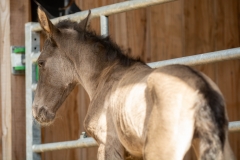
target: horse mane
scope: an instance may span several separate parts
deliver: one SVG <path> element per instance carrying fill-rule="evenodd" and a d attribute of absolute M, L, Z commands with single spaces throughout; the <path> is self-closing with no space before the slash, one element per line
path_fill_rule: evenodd
<path fill-rule="evenodd" d="M 134 58 L 125 52 L 114 42 L 112 40 L 110 37 L 111 36 L 103 36 L 97 35 L 94 31 L 90 30 L 84 30 L 81 28 L 80 27 L 78 23 L 70 20 L 64 20 L 55 25 L 57 26 L 56 27 L 60 29 L 73 29 L 77 31 L 80 35 L 84 35 L 85 40 L 89 40 L 94 43 L 98 43 L 102 45 L 105 49 L 106 50 L 105 55 L 107 60 L 110 61 L 116 61 L 116 59 L 119 63 L 120 64 L 124 66 L 130 66 L 135 63 L 138 62 L 145 64 L 139 57 L 135 58 Z"/>

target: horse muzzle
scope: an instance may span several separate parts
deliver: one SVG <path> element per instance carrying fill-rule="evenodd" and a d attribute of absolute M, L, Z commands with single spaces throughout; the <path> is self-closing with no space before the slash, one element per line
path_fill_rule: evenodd
<path fill-rule="evenodd" d="M 43 106 L 42 107 L 34 106 L 32 109 L 32 113 L 34 118 L 42 125 L 48 124 L 52 122 L 53 121 L 55 117 L 55 113 L 52 113 L 50 110 Z"/>

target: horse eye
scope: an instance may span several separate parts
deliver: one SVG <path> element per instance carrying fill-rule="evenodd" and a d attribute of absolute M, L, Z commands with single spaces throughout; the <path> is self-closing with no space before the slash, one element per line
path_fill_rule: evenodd
<path fill-rule="evenodd" d="M 39 59 L 38 64 L 39 68 L 42 68 L 44 66 L 45 62 L 46 61 L 40 60 Z"/>

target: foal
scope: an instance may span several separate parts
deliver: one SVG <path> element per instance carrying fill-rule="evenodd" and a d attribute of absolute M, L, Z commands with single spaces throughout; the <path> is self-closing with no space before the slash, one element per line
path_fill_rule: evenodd
<path fill-rule="evenodd" d="M 124 151 L 127 150 L 132 156 L 149 160 L 181 160 L 194 142 L 197 154 L 201 160 L 230 160 L 234 159 L 228 140 L 228 120 L 223 97 L 217 86 L 207 77 L 203 74 L 187 66 L 181 65 L 172 65 L 163 67 L 156 69 L 152 69 L 140 61 L 124 55 L 117 45 L 112 42 L 108 37 L 100 37 L 87 30 L 90 13 L 84 20 L 79 23 L 68 20 L 61 21 L 55 27 L 51 22 L 43 11 L 39 7 L 38 14 L 40 23 L 44 31 L 48 37 L 44 44 L 42 52 L 38 60 L 40 72 L 40 76 L 33 105 L 33 115 L 37 121 L 44 125 L 52 122 L 58 109 L 66 98 L 76 85 L 81 84 L 87 92 L 90 98 L 90 103 L 84 123 L 87 133 L 95 139 L 99 144 L 98 155 L 98 160 L 120 160 L 124 159 Z"/>

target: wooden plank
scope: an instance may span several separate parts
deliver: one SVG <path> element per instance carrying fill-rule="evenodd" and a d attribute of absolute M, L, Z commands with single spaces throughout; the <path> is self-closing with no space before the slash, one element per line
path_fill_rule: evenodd
<path fill-rule="evenodd" d="M 183 19 L 182 18 L 182 5 L 183 1 L 177 1 L 169 3 L 154 6 L 150 7 L 147 12 L 147 20 L 148 26 L 147 31 L 148 37 L 147 41 L 150 43 L 147 46 L 148 62 L 150 62 L 173 58 L 179 57 L 183 56 L 183 35 L 184 35 L 182 23 Z"/>
<path fill-rule="evenodd" d="M 239 27 L 239 16 L 240 10 L 239 5 L 239 1 L 233 0 L 226 1 L 222 0 L 215 0 L 215 12 L 216 22 L 215 27 L 216 31 L 215 40 L 216 38 L 215 44 L 216 50 L 222 50 L 222 49 L 238 47 L 240 46 L 240 42 L 239 35 L 240 34 Z M 230 60 L 232 61 L 227 61 L 217 64 L 217 81 L 220 88 L 225 98 L 227 105 L 228 116 L 230 121 L 235 121 L 240 120 L 240 112 L 239 108 L 240 104 L 240 99 L 239 95 L 240 91 L 239 81 L 240 71 L 240 65 L 239 60 Z M 230 144 L 237 159 L 240 159 L 240 152 L 239 154 L 240 146 L 240 133 L 232 133 L 228 135 L 230 139 Z"/>
<path fill-rule="evenodd" d="M 21 147 L 26 145 L 26 132 L 25 125 L 26 127 L 25 114 L 25 76 L 18 76 L 12 75 L 11 78 L 11 82 L 12 90 L 11 94 L 12 108 L 12 156 L 13 160 L 18 160 L 25 159 L 26 155 L 26 147 Z M 25 44 L 25 36 L 24 31 L 25 27 L 25 23 L 29 21 L 30 19 L 30 1 L 20 0 L 16 1 L 14 0 L 10 0 L 10 8 L 11 12 L 10 17 L 11 42 L 11 45 L 20 46 L 24 46 Z"/>
<path fill-rule="evenodd" d="M 4 0 L 6 1 L 0 1 L 0 15 L 1 19 L 0 20 L 0 66 L 1 64 L 0 73 L 0 91 L 1 103 L 0 101 L 1 109 L 1 113 L 2 131 L 1 135 L 2 145 L 2 149 L 0 152 L 2 151 L 2 157 L 1 157 L 3 160 L 12 159 L 12 141 L 11 134 L 12 136 L 11 115 L 11 76 L 10 55 L 10 1 L 8 0 Z"/>
<path fill-rule="evenodd" d="M 196 54 L 204 53 L 208 52 L 215 51 L 214 45 L 214 14 L 214 1 L 208 2 L 210 1 L 205 0 L 201 1 L 193 0 L 195 1 L 191 1 L 184 3 L 184 18 L 185 36 L 184 34 L 185 39 L 184 43 L 185 47 L 185 51 L 184 55 L 186 56 Z M 210 64 L 208 65 L 203 65 L 196 67 L 199 71 L 200 70 L 210 77 L 214 81 L 216 81 L 216 65 L 214 64 Z"/>
<path fill-rule="evenodd" d="M 125 48 L 131 56 L 135 57 L 139 57 L 143 60 L 146 61 L 145 59 L 146 41 L 146 9 L 144 8 L 142 9 L 135 10 L 127 12 L 126 13 L 126 30 L 127 30 L 126 34 L 127 40 L 127 48 Z M 126 41 L 125 39 L 124 41 Z"/>

